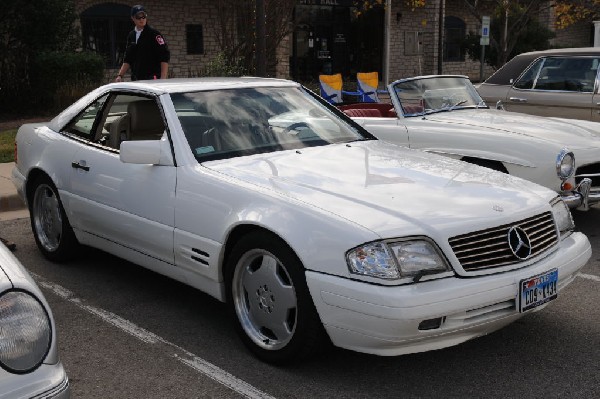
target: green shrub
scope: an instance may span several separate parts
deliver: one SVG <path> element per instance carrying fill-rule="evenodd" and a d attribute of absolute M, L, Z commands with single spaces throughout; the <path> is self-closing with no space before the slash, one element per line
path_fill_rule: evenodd
<path fill-rule="evenodd" d="M 105 62 L 100 54 L 89 52 L 45 52 L 36 56 L 32 64 L 31 77 L 32 94 L 34 94 L 39 106 L 43 109 L 55 111 L 63 109 L 88 92 L 103 83 Z"/>
<path fill-rule="evenodd" d="M 13 129 L 0 132 L 0 163 L 14 162 L 14 145 L 17 129 Z"/>
<path fill-rule="evenodd" d="M 239 59 L 229 60 L 227 58 L 223 53 L 219 53 L 216 57 L 211 60 L 205 67 L 201 74 L 202 76 L 225 77 L 237 77 L 242 76 L 248 74 L 243 64 L 243 60 Z"/>

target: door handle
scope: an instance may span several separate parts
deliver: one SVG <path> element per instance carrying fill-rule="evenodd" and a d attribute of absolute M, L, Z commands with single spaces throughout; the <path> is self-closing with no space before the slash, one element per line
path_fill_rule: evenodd
<path fill-rule="evenodd" d="M 76 169 L 81 169 L 85 171 L 89 171 L 90 168 L 89 167 L 85 165 L 85 161 L 75 162 L 76 161 L 72 162 L 71 166 Z"/>
<path fill-rule="evenodd" d="M 527 99 L 514 97 L 511 97 L 508 99 L 512 102 L 526 103 L 527 101 Z"/>

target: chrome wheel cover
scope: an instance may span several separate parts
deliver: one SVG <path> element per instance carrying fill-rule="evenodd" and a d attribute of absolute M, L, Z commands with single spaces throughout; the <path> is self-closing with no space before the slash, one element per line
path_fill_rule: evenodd
<path fill-rule="evenodd" d="M 56 251 L 60 245 L 62 234 L 62 218 L 59 201 L 52 188 L 46 184 L 40 184 L 36 189 L 34 194 L 32 208 L 33 213 L 32 217 L 35 228 L 37 238 L 44 249 L 50 252 Z"/>
<path fill-rule="evenodd" d="M 232 282 L 232 294 L 236 313 L 243 329 L 256 345 L 263 349 L 270 350 L 277 350 L 286 346 L 293 337 L 297 323 L 297 301 L 295 289 L 289 274 L 285 267 L 272 253 L 259 249 L 247 251 L 238 261 Z"/>

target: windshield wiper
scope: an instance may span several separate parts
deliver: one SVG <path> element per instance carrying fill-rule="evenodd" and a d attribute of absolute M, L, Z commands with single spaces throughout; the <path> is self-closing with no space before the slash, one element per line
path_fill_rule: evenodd
<path fill-rule="evenodd" d="M 463 99 L 450 106 L 447 110 L 451 111 L 456 107 L 460 105 L 464 104 L 468 101 Z"/>

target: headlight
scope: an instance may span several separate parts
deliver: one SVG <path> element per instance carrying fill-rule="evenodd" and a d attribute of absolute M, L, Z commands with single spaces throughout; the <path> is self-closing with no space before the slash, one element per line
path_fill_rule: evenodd
<path fill-rule="evenodd" d="M 575 226 L 571 213 L 564 201 L 558 198 L 551 203 L 553 216 L 556 223 L 557 227 L 561 234 L 573 230 Z"/>
<path fill-rule="evenodd" d="M 51 340 L 51 330 L 49 316 L 40 302 L 29 293 L 18 291 L 9 291 L 0 297 L 0 365 L 9 371 L 16 373 L 27 373 L 40 365 L 48 353 Z"/>
<path fill-rule="evenodd" d="M 563 149 L 558 155 L 556 160 L 556 164 L 557 174 L 560 178 L 564 180 L 570 177 L 574 174 L 575 170 L 575 158 L 574 154 L 566 149 Z"/>
<path fill-rule="evenodd" d="M 351 273 L 386 279 L 397 279 L 403 277 L 419 276 L 447 271 L 449 267 L 432 243 L 424 239 L 389 242 L 376 242 L 363 245 L 352 250 L 347 253 L 347 260 Z"/>

